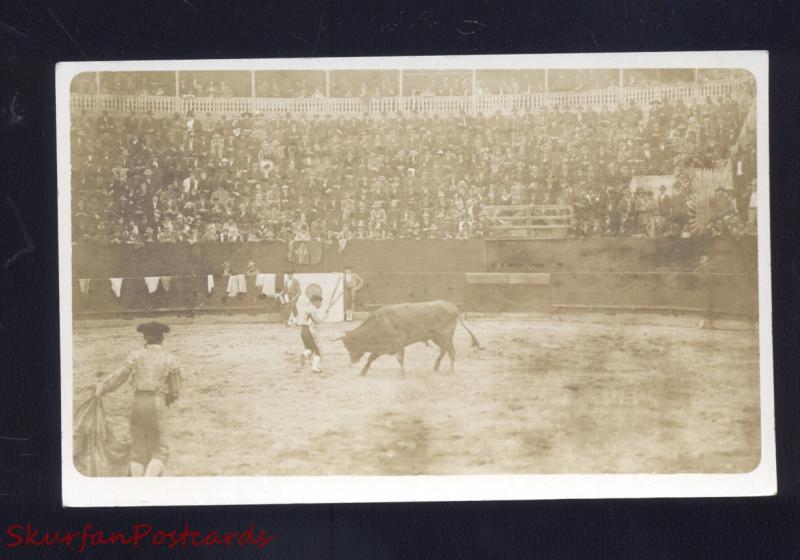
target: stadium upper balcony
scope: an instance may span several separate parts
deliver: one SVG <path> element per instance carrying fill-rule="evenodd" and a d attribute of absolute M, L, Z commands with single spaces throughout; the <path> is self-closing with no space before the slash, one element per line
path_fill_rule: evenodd
<path fill-rule="evenodd" d="M 750 77 L 734 78 L 691 83 L 687 82 L 629 87 L 615 87 L 578 91 L 557 91 L 501 94 L 435 95 L 422 94 L 375 97 L 368 96 L 330 97 L 318 93 L 309 97 L 260 97 L 253 86 L 253 95 L 245 97 L 229 96 L 208 97 L 141 94 L 127 95 L 108 93 L 71 93 L 70 106 L 73 112 L 98 113 L 104 111 L 114 114 L 151 111 L 155 114 L 184 114 L 191 111 L 199 115 L 210 113 L 225 114 L 260 113 L 267 117 L 289 115 L 295 117 L 324 115 L 353 117 L 396 113 L 433 115 L 449 115 L 462 113 L 481 114 L 524 112 L 559 106 L 563 108 L 590 107 L 597 109 L 612 107 L 632 102 L 645 109 L 653 100 L 678 100 L 702 102 L 706 99 L 733 96 L 752 92 L 753 83 Z"/>

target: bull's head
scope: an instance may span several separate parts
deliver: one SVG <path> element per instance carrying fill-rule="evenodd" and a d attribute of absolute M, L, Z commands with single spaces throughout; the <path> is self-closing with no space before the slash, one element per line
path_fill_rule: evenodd
<path fill-rule="evenodd" d="M 365 351 L 358 342 L 354 336 L 352 336 L 352 332 L 348 332 L 335 340 L 341 340 L 345 346 L 349 354 L 351 360 L 351 364 L 355 364 L 362 358 L 365 353 Z"/>

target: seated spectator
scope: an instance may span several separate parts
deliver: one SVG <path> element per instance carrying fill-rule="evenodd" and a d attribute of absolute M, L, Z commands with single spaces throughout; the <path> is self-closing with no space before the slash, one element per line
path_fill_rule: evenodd
<path fill-rule="evenodd" d="M 288 258 L 293 262 L 300 264 L 308 264 L 309 260 L 309 252 L 308 243 L 311 239 L 309 231 L 309 227 L 304 218 L 296 221 L 296 227 L 294 230 L 294 234 L 288 246 Z"/>

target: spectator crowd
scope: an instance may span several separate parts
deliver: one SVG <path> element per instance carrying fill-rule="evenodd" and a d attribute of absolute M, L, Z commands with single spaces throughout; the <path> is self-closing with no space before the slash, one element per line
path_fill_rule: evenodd
<path fill-rule="evenodd" d="M 172 73 L 164 72 L 141 73 L 137 72 L 105 72 L 100 74 L 99 90 L 101 94 L 146 96 L 175 96 L 175 83 Z"/>
<path fill-rule="evenodd" d="M 318 98 L 325 97 L 325 73 L 321 71 L 256 71 L 254 78 L 255 82 L 254 87 L 256 97 L 267 98 L 305 98 L 309 97 Z"/>
<path fill-rule="evenodd" d="M 326 85 L 326 72 L 322 70 L 258 70 L 254 72 L 237 70 L 211 71 L 182 71 L 177 74 L 177 96 L 209 98 L 255 97 L 266 98 L 352 97 L 373 98 L 397 97 L 402 84 L 404 97 L 532 94 L 544 92 L 602 90 L 620 86 L 646 88 L 660 85 L 697 82 L 701 83 L 746 78 L 747 72 L 725 69 L 625 69 L 621 83 L 619 69 L 587 69 L 549 70 L 549 79 L 544 70 L 481 70 L 475 71 L 474 90 L 472 70 L 409 70 L 401 72 L 397 70 L 330 70 L 329 75 L 329 89 Z M 176 96 L 176 73 L 171 71 L 121 72 L 81 73 L 74 78 L 70 87 L 71 93 L 87 95 L 97 93 L 111 95 L 140 96 Z"/>
<path fill-rule="evenodd" d="M 468 71 L 418 71 L 412 72 L 408 71 L 403 74 L 403 95 L 407 97 L 457 96 L 469 96 L 473 94 L 472 73 Z"/>
<path fill-rule="evenodd" d="M 354 117 L 318 116 L 268 118 L 261 115 L 183 114 L 73 115 L 71 131 L 72 165 L 73 237 L 76 242 L 101 244 L 285 242 L 289 245 L 313 239 L 345 247 L 350 239 L 468 239 L 489 236 L 490 205 L 563 204 L 574 207 L 573 236 L 661 235 L 692 236 L 693 199 L 690 168 L 710 167 L 736 156 L 738 171 L 752 168 L 753 148 L 736 145 L 751 99 L 710 98 L 700 102 L 668 100 L 643 109 L 631 103 L 597 111 L 588 107 L 544 109 L 529 113 L 448 116 L 392 115 Z M 753 181 L 740 181 L 742 192 L 718 190 L 711 202 L 713 231 L 717 235 L 748 232 L 748 204 Z M 636 175 L 677 175 L 673 188 L 630 192 L 630 181 Z M 225 90 L 226 84 L 211 81 L 201 87 Z"/>

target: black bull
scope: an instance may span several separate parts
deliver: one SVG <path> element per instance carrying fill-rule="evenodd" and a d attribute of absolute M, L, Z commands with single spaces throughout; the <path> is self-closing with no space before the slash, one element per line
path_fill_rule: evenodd
<path fill-rule="evenodd" d="M 480 348 L 478 340 L 463 320 L 457 306 L 445 301 L 433 301 L 429 302 L 388 305 L 373 312 L 357 327 L 341 337 L 353 363 L 358 362 L 366 352 L 370 354 L 359 375 L 364 376 L 373 362 L 382 355 L 396 355 L 401 368 L 401 373 L 405 376 L 404 359 L 404 348 L 419 341 L 427 344 L 430 340 L 439 347 L 440 351 L 434 365 L 434 371 L 438 371 L 442 359 L 447 352 L 450 362 L 449 373 L 454 373 L 455 349 L 453 343 L 453 337 L 457 322 L 461 324 L 471 337 L 471 346 Z"/>

